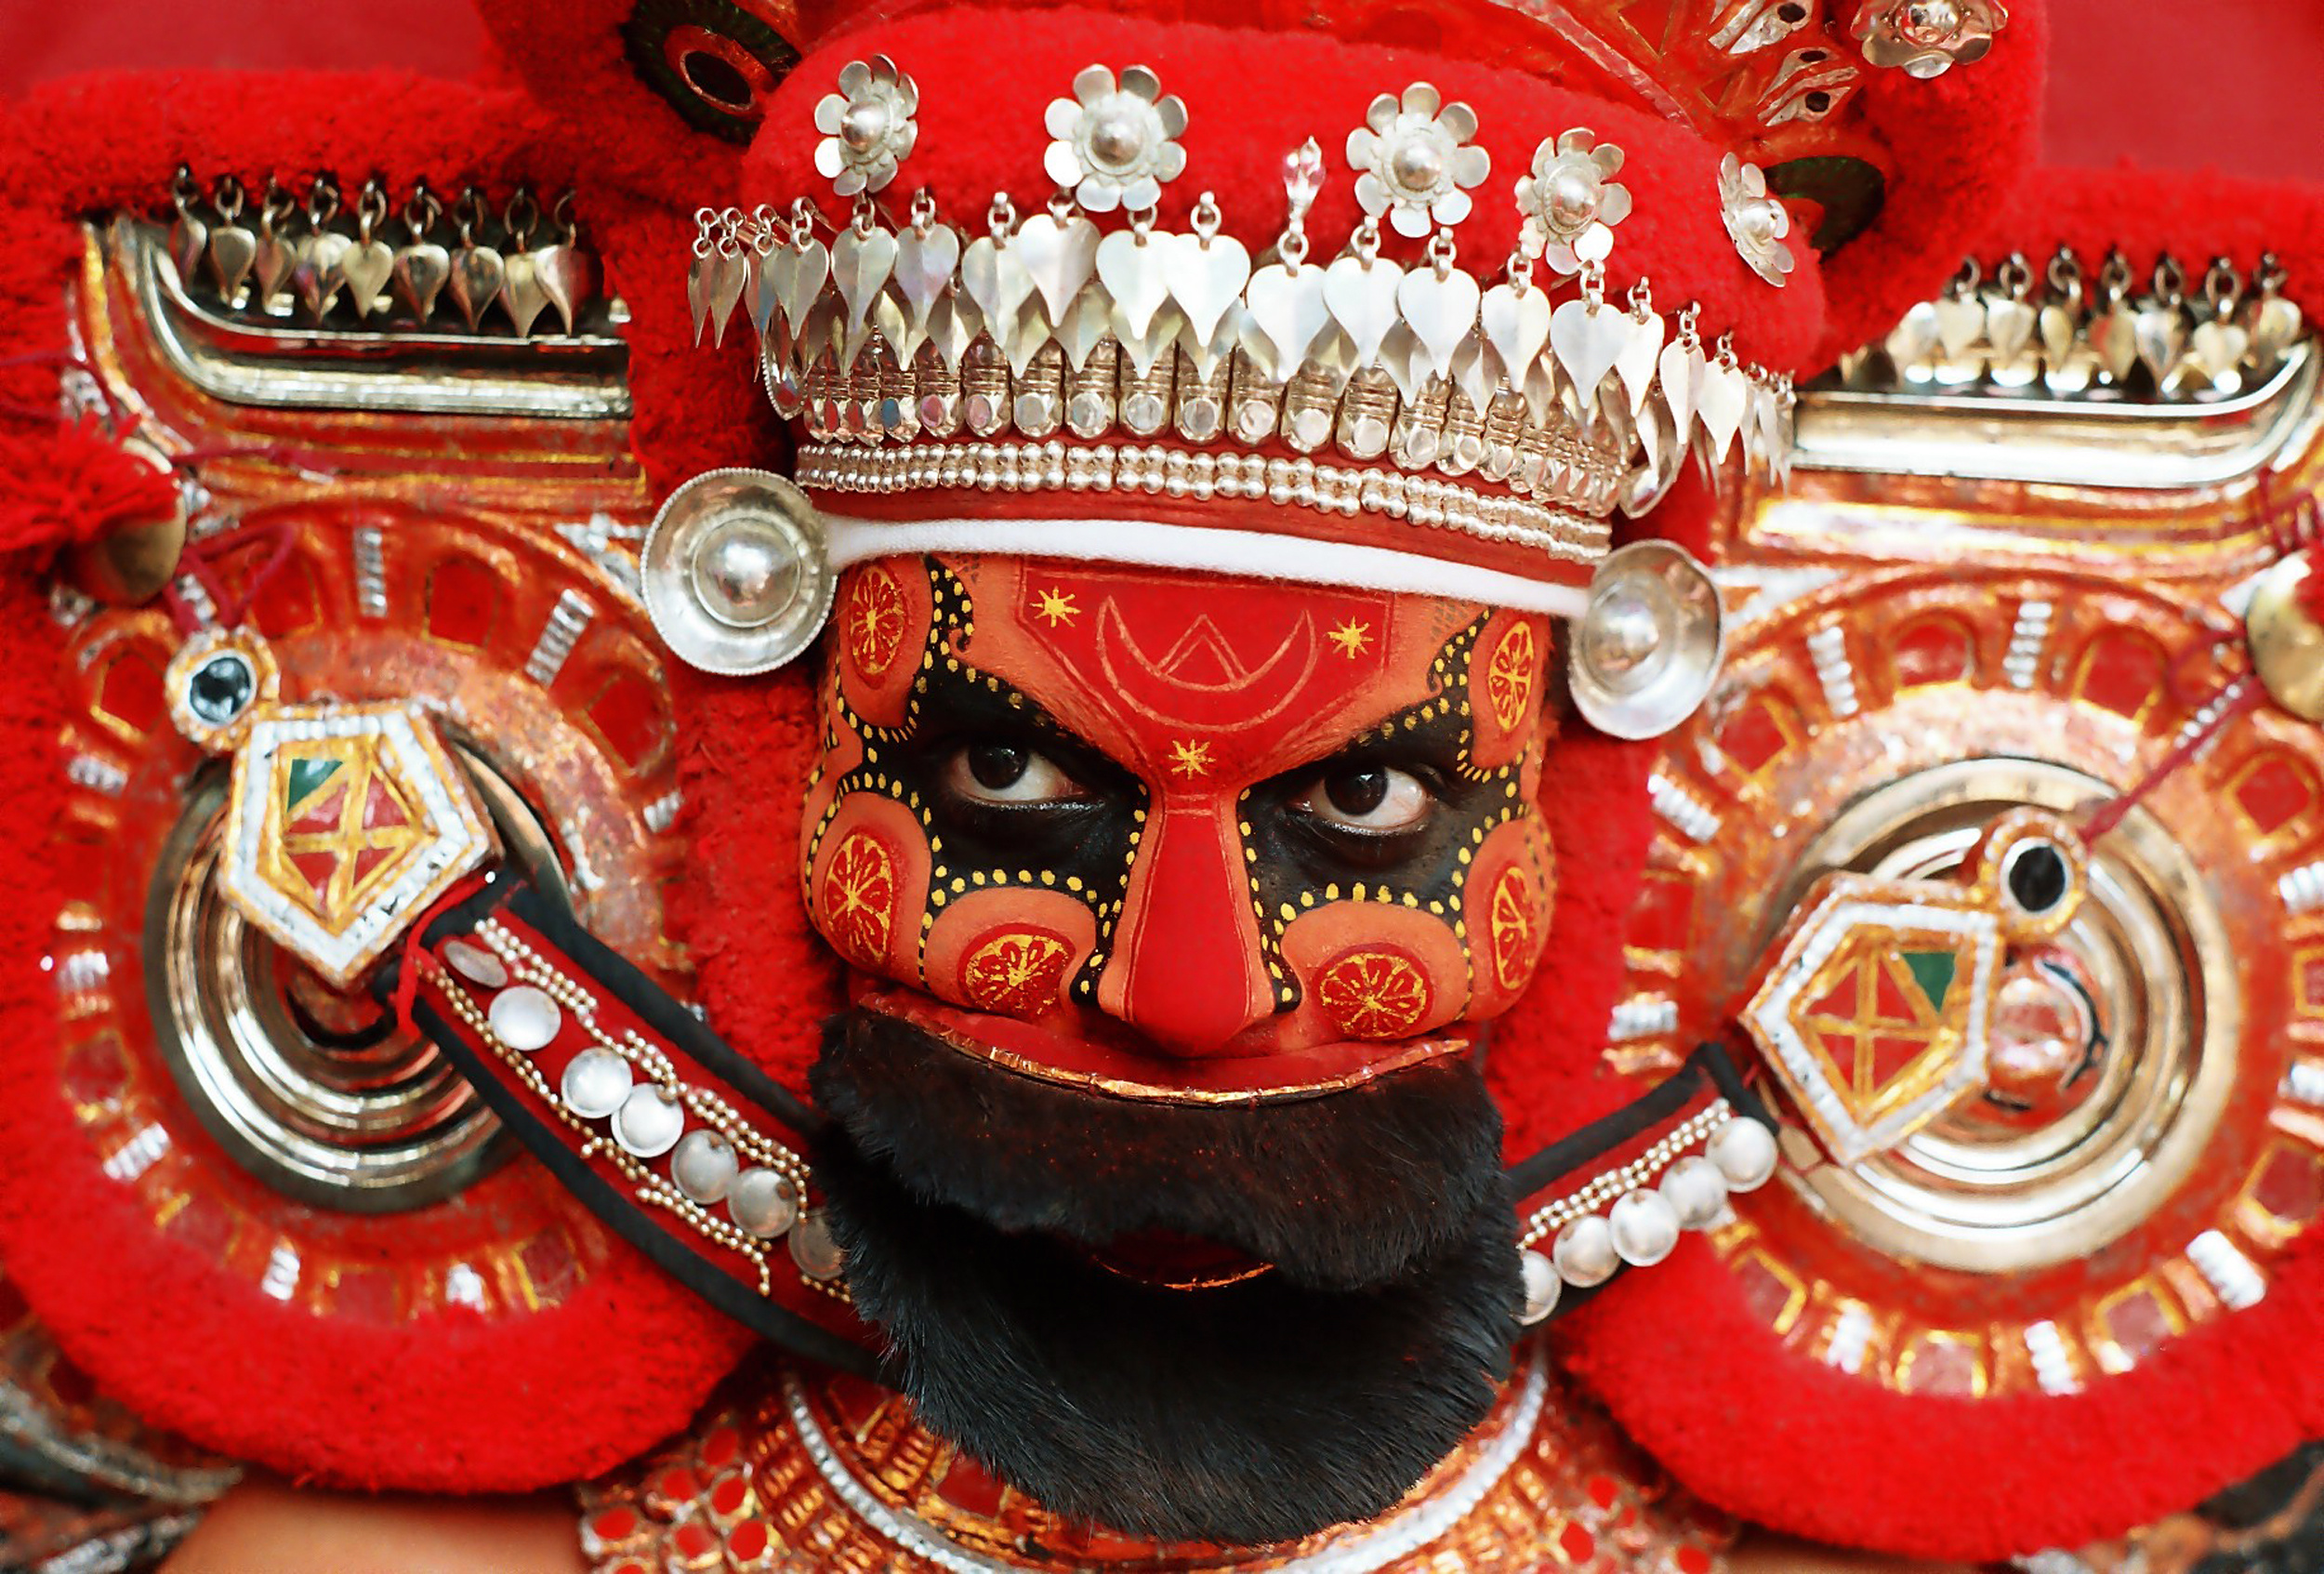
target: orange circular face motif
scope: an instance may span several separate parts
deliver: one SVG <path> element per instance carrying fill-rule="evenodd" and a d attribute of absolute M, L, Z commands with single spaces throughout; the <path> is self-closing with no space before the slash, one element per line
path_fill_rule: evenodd
<path fill-rule="evenodd" d="M 1486 697 L 1496 722 L 1504 734 L 1512 732 L 1521 724 L 1533 692 L 1536 646 L 1533 631 L 1529 624 L 1519 622 L 1512 626 L 1490 653 L 1486 676 Z"/>
<path fill-rule="evenodd" d="M 1386 1040 L 1406 1037 L 1429 1015 L 1433 995 L 1423 971 L 1411 959 L 1393 951 L 1369 949 L 1351 952 L 1327 966 L 1316 979 L 1316 998 L 1341 1034 L 1353 1038 Z"/>
<path fill-rule="evenodd" d="M 961 963 L 960 986 L 967 999 L 982 1010 L 1019 1017 L 1034 1017 L 1055 1005 L 1075 954 L 1064 939 L 1044 931 L 1018 930 L 999 932 L 971 949 Z"/>
<path fill-rule="evenodd" d="M 885 844 L 866 831 L 851 832 L 836 851 L 825 872 L 821 893 L 825 932 L 848 959 L 869 969 L 884 963 L 892 931 L 898 882 L 895 859 Z"/>
<path fill-rule="evenodd" d="M 1494 882 L 1489 894 L 1487 920 L 1496 982 L 1504 989 L 1514 990 L 1523 984 L 1534 959 L 1537 921 L 1533 898 L 1523 870 L 1513 866 L 1507 869 Z"/>
<path fill-rule="evenodd" d="M 901 587 L 886 568 L 874 564 L 859 572 L 849 596 L 842 621 L 847 652 L 859 675 L 867 682 L 877 682 L 884 677 L 895 662 L 903 642 L 905 604 Z"/>

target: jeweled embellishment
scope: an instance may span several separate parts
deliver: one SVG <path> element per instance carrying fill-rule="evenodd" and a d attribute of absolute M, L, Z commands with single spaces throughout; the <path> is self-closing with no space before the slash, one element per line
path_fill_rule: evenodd
<path fill-rule="evenodd" d="M 1414 83 L 1401 96 L 1380 94 L 1368 108 L 1366 126 L 1349 134 L 1347 162 L 1358 174 L 1355 192 L 1364 211 L 1376 218 L 1383 215 L 1399 234 L 1424 237 L 1433 226 L 1459 224 L 1470 215 L 1473 205 L 1466 191 L 1480 184 L 1491 171 L 1487 151 L 1471 144 L 1479 126 L 1473 112 L 1466 103 L 1444 104 L 1438 90 L 1429 83 Z"/>
<path fill-rule="evenodd" d="M 1928 79 L 1942 75 L 1954 65 L 1973 63 L 1989 52 L 1996 33 L 2007 24 L 2007 10 L 1994 0 L 1866 0 L 1855 18 L 1852 33 L 1863 43 L 1866 60 L 1873 66 L 1900 68 L 1914 78 Z"/>
<path fill-rule="evenodd" d="M 825 134 L 815 150 L 815 165 L 841 197 L 880 192 L 893 180 L 900 162 L 910 153 L 917 140 L 917 85 L 885 55 L 875 55 L 869 62 L 852 61 L 840 73 L 838 91 L 818 101 L 814 115 L 816 129 Z"/>
<path fill-rule="evenodd" d="M 236 755 L 223 856 L 217 876 L 223 895 L 267 933 L 335 984 L 349 985 L 393 945 L 407 921 L 491 853 L 492 840 L 468 786 L 425 717 L 401 705 L 272 707 L 252 724 Z"/>
<path fill-rule="evenodd" d="M 1997 821 L 1969 852 L 1959 879 L 1910 880 L 1840 872 L 1818 879 L 1768 949 L 1738 1017 L 1821 1145 L 1835 1162 L 1851 1165 L 1904 1142 L 1956 1104 L 1985 1091 L 2009 949 L 2037 946 L 2070 920 L 2080 905 L 2085 882 L 2080 840 L 2071 827 L 2042 811 L 2021 808 Z"/>
<path fill-rule="evenodd" d="M 1541 142 L 1535 152 L 1530 173 L 1517 181 L 1516 199 L 1524 218 L 1522 247 L 1526 256 L 1538 258 L 1561 274 L 1578 274 L 1585 263 L 1604 261 L 1612 249 L 1612 230 L 1632 211 L 1631 193 L 1611 179 L 1623 167 L 1624 152 L 1618 145 L 1598 143 L 1589 128 L 1574 128 Z"/>
<path fill-rule="evenodd" d="M 1789 212 L 1768 192 L 1763 172 L 1755 165 L 1743 162 L 1730 152 L 1722 158 L 1719 179 L 1723 223 L 1740 257 L 1763 280 L 1781 288 L 1796 263 L 1784 238 L 1790 232 Z"/>
<path fill-rule="evenodd" d="M 1145 66 L 1125 67 L 1118 80 L 1111 69 L 1094 64 L 1076 73 L 1071 98 L 1058 98 L 1048 105 L 1044 124 L 1052 139 L 1043 160 L 1046 172 L 1060 187 L 1070 189 L 1082 207 L 1089 212 L 1149 209 L 1157 204 L 1161 187 L 1182 173 L 1187 158 L 1176 139 L 1186 130 L 1187 113 L 1182 99 L 1162 93 L 1157 75 Z"/>

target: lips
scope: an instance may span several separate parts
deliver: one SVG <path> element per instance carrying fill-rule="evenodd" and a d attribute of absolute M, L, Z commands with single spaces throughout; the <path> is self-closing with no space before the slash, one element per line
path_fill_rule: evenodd
<path fill-rule="evenodd" d="M 910 1025 L 952 1049 L 1021 1076 L 1117 1098 L 1169 1104 L 1253 1104 L 1340 1092 L 1422 1063 L 1466 1055 L 1476 1048 L 1480 1033 L 1472 1025 L 1458 1025 L 1420 1038 L 1392 1042 L 1345 1040 L 1247 1056 L 1172 1057 L 1125 1042 L 1059 1034 L 1010 1017 L 963 1010 L 913 991 L 857 977 L 854 1005 Z"/>
<path fill-rule="evenodd" d="M 1126 1279 L 1161 1289 L 1185 1290 L 1216 1289 L 1255 1278 L 1272 1270 L 1272 1264 L 1225 1245 L 1185 1235 L 1156 1230 L 1119 1238 L 1102 1248 L 1081 1250 L 1081 1255 L 1107 1272 Z"/>

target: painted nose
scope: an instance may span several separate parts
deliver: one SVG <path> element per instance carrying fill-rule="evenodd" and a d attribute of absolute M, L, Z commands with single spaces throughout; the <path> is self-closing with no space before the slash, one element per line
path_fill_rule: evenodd
<path fill-rule="evenodd" d="M 1103 1011 L 1131 1025 L 1165 1053 L 1192 1058 L 1226 1054 L 1237 1035 L 1272 1013 L 1273 1002 L 1232 794 L 1216 799 L 1163 807 L 1150 816 L 1131 869 L 1110 958 L 1099 981 L 1098 1002 Z"/>

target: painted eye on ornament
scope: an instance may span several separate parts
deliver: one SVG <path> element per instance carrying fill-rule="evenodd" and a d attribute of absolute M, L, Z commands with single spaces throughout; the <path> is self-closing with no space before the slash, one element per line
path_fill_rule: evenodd
<path fill-rule="evenodd" d="M 1086 801 L 1090 795 L 1079 781 L 1041 752 L 1017 744 L 986 741 L 960 747 L 944 766 L 942 779 L 945 790 L 962 800 L 987 806 L 1035 807 Z"/>
<path fill-rule="evenodd" d="M 1335 767 L 1318 779 L 1313 787 L 1291 802 L 1291 808 L 1323 825 L 1342 831 L 1372 836 L 1399 836 L 1418 829 L 1426 824 L 1439 807 L 1436 796 L 1420 778 L 1404 770 L 1373 762 Z"/>

